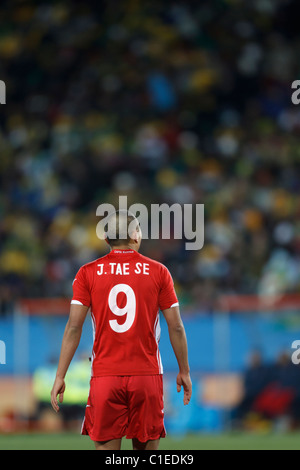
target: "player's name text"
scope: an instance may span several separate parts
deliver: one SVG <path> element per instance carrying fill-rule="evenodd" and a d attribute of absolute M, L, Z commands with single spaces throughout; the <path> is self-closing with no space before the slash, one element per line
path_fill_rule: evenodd
<path fill-rule="evenodd" d="M 130 268 L 136 274 L 149 275 L 149 264 L 145 263 L 137 262 L 134 266 L 130 266 L 129 263 L 123 263 L 111 262 L 105 265 L 103 264 L 97 264 L 98 269 L 96 274 L 100 276 L 105 274 L 126 275 L 131 275 Z"/>

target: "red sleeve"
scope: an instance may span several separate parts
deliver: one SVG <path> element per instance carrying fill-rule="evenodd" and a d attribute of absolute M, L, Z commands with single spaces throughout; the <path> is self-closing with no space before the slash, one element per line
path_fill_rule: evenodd
<path fill-rule="evenodd" d="M 159 296 L 159 308 L 162 310 L 179 305 L 176 293 L 174 287 L 173 279 L 168 269 L 164 266 L 162 266 L 161 279 L 161 288 Z"/>
<path fill-rule="evenodd" d="M 90 291 L 88 284 L 88 281 L 86 277 L 86 273 L 84 267 L 81 267 L 77 273 L 73 282 L 73 295 L 71 303 L 76 304 L 78 303 L 87 306 L 91 306 Z"/>

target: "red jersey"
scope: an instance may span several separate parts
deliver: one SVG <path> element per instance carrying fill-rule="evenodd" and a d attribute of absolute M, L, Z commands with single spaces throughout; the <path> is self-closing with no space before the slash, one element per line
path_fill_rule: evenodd
<path fill-rule="evenodd" d="M 92 361 L 92 376 L 125 375 L 149 375 L 162 374 L 163 370 L 158 344 L 160 336 L 159 309 L 163 310 L 178 305 L 178 300 L 175 292 L 172 278 L 167 268 L 162 264 L 140 254 L 134 250 L 122 250 L 114 249 L 109 254 L 83 266 L 79 270 L 73 282 L 73 294 L 72 303 L 82 304 L 91 308 L 91 312 L 94 334 Z"/>

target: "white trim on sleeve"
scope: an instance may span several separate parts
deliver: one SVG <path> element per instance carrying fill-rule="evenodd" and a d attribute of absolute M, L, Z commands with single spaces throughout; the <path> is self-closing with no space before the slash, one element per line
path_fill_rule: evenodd
<path fill-rule="evenodd" d="M 175 302 L 177 303 L 172 304 L 170 308 L 174 307 L 179 306 L 179 302 Z"/>
<path fill-rule="evenodd" d="M 72 300 L 71 303 L 72 304 L 79 305 L 83 305 L 83 303 L 80 303 L 82 302 L 76 300 Z"/>

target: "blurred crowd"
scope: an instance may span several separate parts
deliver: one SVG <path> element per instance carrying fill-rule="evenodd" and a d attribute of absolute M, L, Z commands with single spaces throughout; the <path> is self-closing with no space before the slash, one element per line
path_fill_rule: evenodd
<path fill-rule="evenodd" d="M 13 301 L 19 297 L 70 296 L 73 278 L 79 266 L 107 253 L 107 245 L 96 236 L 96 207 L 105 202 L 117 205 L 119 195 L 127 195 L 129 204 L 139 202 L 149 207 L 153 203 L 205 204 L 205 246 L 199 251 L 185 251 L 184 240 L 145 240 L 141 252 L 167 264 L 172 274 L 183 309 L 203 311 L 213 308 L 215 299 L 222 293 L 275 294 L 300 291 L 300 170 L 300 151 L 298 140 L 300 125 L 300 109 L 291 102 L 291 83 L 300 76 L 299 56 L 300 46 L 298 31 L 299 2 L 286 0 L 230 0 L 174 1 L 170 2 L 133 0 L 127 2 L 79 1 L 27 2 L 6 0 L 0 3 L 0 79 L 6 83 L 6 104 L 0 106 L 0 293 L 2 313 L 8 312 Z"/>
<path fill-rule="evenodd" d="M 285 431 L 295 429 L 299 429 L 300 423 L 300 397 L 299 388 L 300 382 L 299 365 L 295 366 L 291 361 L 289 352 L 283 351 L 279 354 L 275 361 L 270 363 L 265 361 L 259 351 L 253 351 L 243 374 L 243 390 L 240 402 L 237 405 L 232 411 L 231 416 L 233 427 L 238 429 L 267 430 L 274 427 L 281 431 Z"/>

